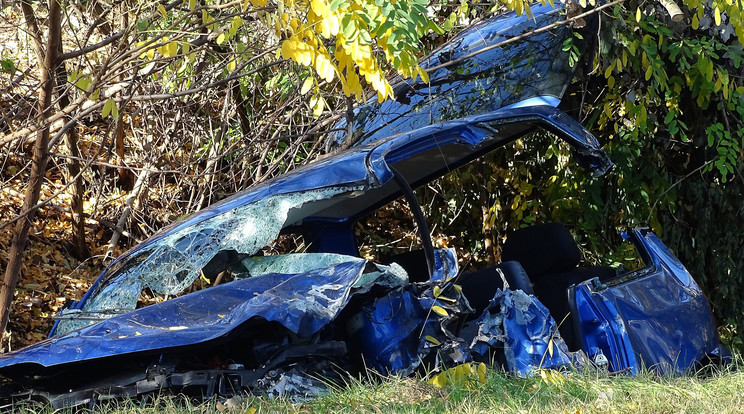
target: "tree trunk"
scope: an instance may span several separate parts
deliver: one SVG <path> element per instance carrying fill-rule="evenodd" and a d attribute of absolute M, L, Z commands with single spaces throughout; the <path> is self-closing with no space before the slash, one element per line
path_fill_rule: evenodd
<path fill-rule="evenodd" d="M 50 138 L 49 125 L 39 131 L 35 144 L 32 162 L 32 167 L 21 213 L 27 215 L 16 223 L 9 252 L 9 260 L 0 290 L 0 332 L 4 332 L 6 328 L 16 285 L 19 278 L 22 261 L 22 256 L 28 237 L 28 233 L 35 214 L 35 206 L 39 200 L 49 154 L 48 146 Z M 41 69 L 41 89 L 39 93 L 39 117 L 41 121 L 52 114 L 53 109 L 51 103 L 55 83 L 55 67 L 57 59 L 61 34 L 61 6 L 57 0 L 50 0 L 48 22 L 49 28 L 45 54 Z"/>
<path fill-rule="evenodd" d="M 82 175 L 80 175 L 81 167 L 80 163 L 81 155 L 78 145 L 78 137 L 76 127 L 72 126 L 65 135 L 65 139 L 69 152 L 72 157 L 67 161 L 68 180 L 72 179 L 76 181 L 70 186 L 72 199 L 71 203 L 73 234 L 73 247 L 72 252 L 75 257 L 82 261 L 90 257 L 90 253 L 85 240 L 85 221 L 83 203 L 84 188 Z M 64 88 L 65 83 L 68 76 L 64 63 L 60 63 L 56 69 L 56 81 L 60 108 L 64 108 L 70 105 L 69 89 Z M 57 52 L 61 55 L 63 53 L 61 41 Z M 67 115 L 66 121 L 70 120 L 71 116 Z"/>

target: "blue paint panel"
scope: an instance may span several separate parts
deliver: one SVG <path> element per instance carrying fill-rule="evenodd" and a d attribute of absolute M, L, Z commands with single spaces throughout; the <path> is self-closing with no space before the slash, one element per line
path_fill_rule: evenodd
<path fill-rule="evenodd" d="M 647 268 L 620 277 L 619 282 L 608 282 L 608 286 L 598 285 L 587 282 L 577 287 L 576 300 L 587 350 L 591 353 L 601 348 L 616 370 L 628 367 L 635 371 L 642 365 L 660 372 L 684 372 L 707 354 L 715 352 L 719 346 L 712 313 L 704 295 L 687 271 L 674 256 L 653 233 L 636 229 L 631 235 L 633 241 L 649 262 Z M 633 350 L 635 358 L 629 353 L 629 349 Z"/>
<path fill-rule="evenodd" d="M 309 337 L 334 319 L 347 302 L 353 285 L 359 278 L 367 262 L 359 260 L 301 274 L 269 274 L 227 283 L 117 316 L 68 334 L 54 337 L 18 351 L 0 355 L 0 368 L 23 363 L 33 363 L 48 367 L 67 363 L 151 350 L 156 350 L 196 344 L 216 339 L 227 334 L 249 319 L 256 317 L 278 322 L 301 337 Z"/>

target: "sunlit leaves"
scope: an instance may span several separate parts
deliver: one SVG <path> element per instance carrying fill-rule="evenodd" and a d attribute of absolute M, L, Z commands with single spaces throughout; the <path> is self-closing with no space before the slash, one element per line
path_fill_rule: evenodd
<path fill-rule="evenodd" d="M 310 76 L 309 76 L 304 81 L 300 91 L 300 94 L 304 95 L 305 94 L 310 91 L 310 90 L 314 85 L 314 78 Z"/>
<path fill-rule="evenodd" d="M 448 386 L 456 386 L 470 388 L 480 384 L 484 384 L 487 379 L 486 375 L 487 371 L 487 366 L 483 363 L 464 363 L 448 369 L 429 380 L 429 383 L 436 387 L 441 388 Z"/>
<path fill-rule="evenodd" d="M 731 175 L 740 142 L 733 131 L 723 131 L 719 127 L 722 123 L 720 116 L 739 119 L 738 109 L 744 105 L 736 96 L 737 81 L 729 75 L 730 66 L 739 67 L 743 56 L 740 47 L 730 47 L 716 34 L 708 35 L 698 32 L 691 35 L 672 30 L 656 13 L 644 13 L 640 7 L 625 11 L 623 24 L 614 26 L 611 44 L 601 56 L 601 69 L 611 93 L 606 94 L 597 122 L 599 126 L 612 125 L 616 134 L 629 127 L 636 137 L 655 136 L 662 132 L 688 142 L 689 114 L 710 111 L 712 124 L 705 126 L 707 145 L 716 151 L 716 155 L 706 169 L 719 172 L 722 183 Z M 691 10 L 689 23 L 694 30 L 727 24 L 734 26 L 738 37 L 742 33 L 740 27 L 744 26 L 741 12 L 734 6 L 737 2 L 716 0 L 709 4 L 695 0 L 686 0 L 685 5 Z M 619 79 L 639 79 L 633 83 L 620 83 Z M 702 119 L 696 119 L 696 128 L 701 128 Z M 664 123 L 651 122 L 663 118 Z"/>
<path fill-rule="evenodd" d="M 392 88 L 386 78 L 381 65 L 381 58 L 406 77 L 417 77 L 428 80 L 425 71 L 418 66 L 419 37 L 427 33 L 432 26 L 439 27 L 427 19 L 426 2 L 421 0 L 406 2 L 387 2 L 363 0 L 345 1 L 312 0 L 307 4 L 284 1 L 279 2 L 284 13 L 273 21 L 278 34 L 289 32 L 290 36 L 282 42 L 281 51 L 282 56 L 304 66 L 313 68 L 320 78 L 329 83 L 338 76 L 345 96 L 355 95 L 359 101 L 366 99 L 361 79 L 374 90 L 381 101 L 392 96 Z M 382 51 L 380 56 L 372 52 L 377 46 Z"/>

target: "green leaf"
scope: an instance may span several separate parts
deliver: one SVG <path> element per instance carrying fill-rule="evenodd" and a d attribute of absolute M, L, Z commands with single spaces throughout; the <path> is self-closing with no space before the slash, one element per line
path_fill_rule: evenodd
<path fill-rule="evenodd" d="M 356 22 L 352 21 L 350 15 L 342 17 L 341 26 L 341 30 L 344 36 L 348 41 L 352 41 L 355 37 L 356 31 L 357 33 Z"/>
<path fill-rule="evenodd" d="M 75 82 L 75 86 L 79 88 L 80 90 L 85 91 L 86 91 L 92 82 L 92 80 L 90 76 L 82 76 Z"/>
<path fill-rule="evenodd" d="M 116 105 L 114 100 L 110 97 L 104 104 L 103 108 L 102 109 L 102 117 L 105 118 L 111 113 L 112 109 L 112 107 Z"/>
<path fill-rule="evenodd" d="M 0 67 L 3 71 L 8 73 L 12 73 L 16 71 L 16 67 L 14 63 L 11 59 L 3 59 L 0 63 Z"/>

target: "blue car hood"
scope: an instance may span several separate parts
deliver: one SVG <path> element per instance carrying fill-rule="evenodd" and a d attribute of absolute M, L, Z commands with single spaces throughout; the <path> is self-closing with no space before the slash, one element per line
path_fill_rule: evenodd
<path fill-rule="evenodd" d="M 260 317 L 268 321 L 278 322 L 301 337 L 309 337 L 336 317 L 346 304 L 355 285 L 359 280 L 366 264 L 366 260 L 349 257 L 349 261 L 299 274 L 269 274 L 228 283 L 136 310 L 60 336 L 51 338 L 21 350 L 0 356 L 0 368 L 21 364 L 35 364 L 47 367 L 74 362 L 127 354 L 197 344 L 220 338 L 250 319 Z"/>

